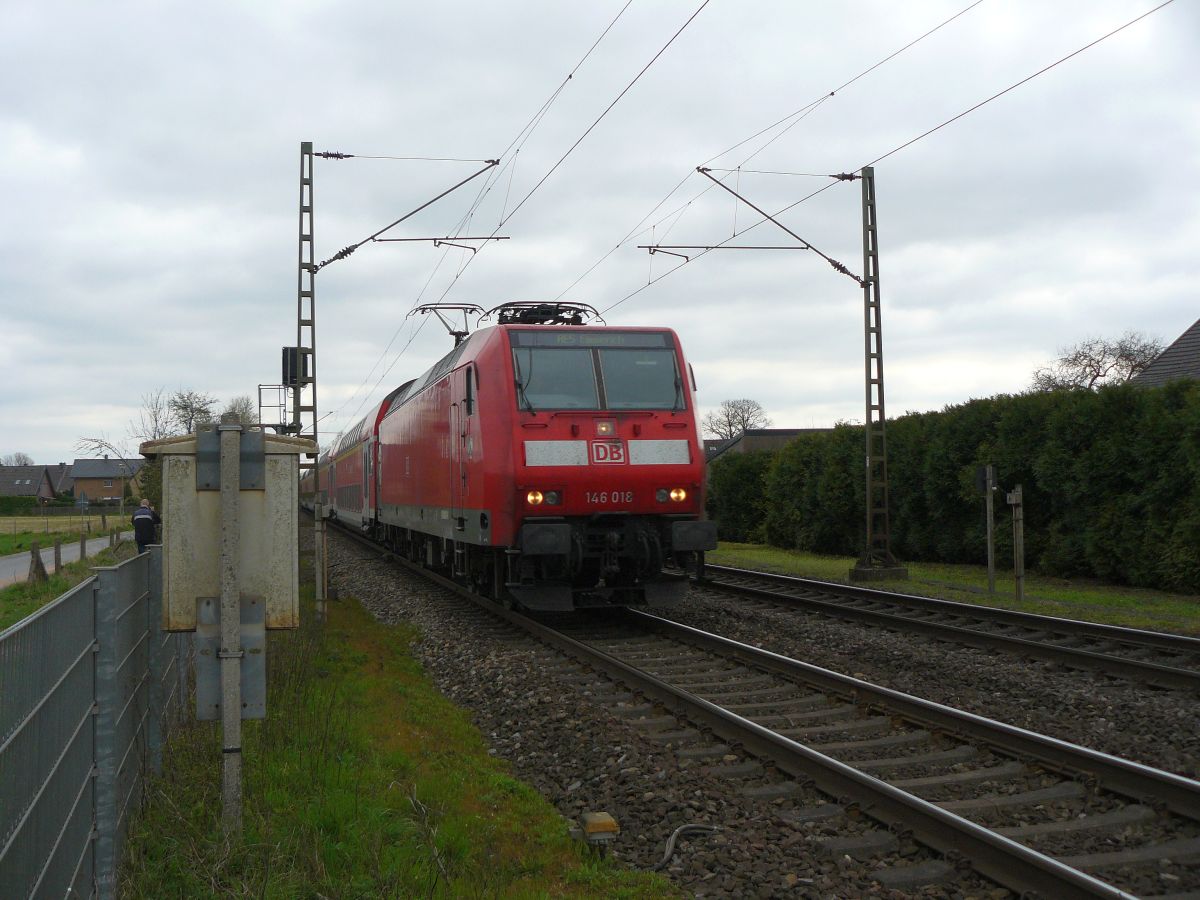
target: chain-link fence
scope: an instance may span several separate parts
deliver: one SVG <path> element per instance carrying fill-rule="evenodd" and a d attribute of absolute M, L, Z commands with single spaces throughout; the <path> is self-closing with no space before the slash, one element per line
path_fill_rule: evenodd
<path fill-rule="evenodd" d="M 117 871 L 130 818 L 139 804 L 148 772 L 160 773 L 165 735 L 186 713 L 191 636 L 162 632 L 161 547 L 151 546 L 150 551 L 118 565 L 95 570 L 97 574 L 0 634 L 0 893 L 5 897 L 114 897 Z"/>

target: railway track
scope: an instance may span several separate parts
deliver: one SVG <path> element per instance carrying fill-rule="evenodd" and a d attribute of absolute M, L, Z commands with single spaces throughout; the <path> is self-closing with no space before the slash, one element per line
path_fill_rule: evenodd
<path fill-rule="evenodd" d="M 1048 897 L 1153 895 L 1164 885 L 1181 890 L 1200 890 L 1200 872 L 1185 863 L 1200 859 L 1200 783 L 896 692 L 642 613 L 630 612 L 598 634 L 580 622 L 539 635 L 687 721 L 696 732 L 692 753 L 737 746 L 788 776 L 763 794 L 786 799 L 808 782 L 840 801 L 790 810 L 795 821 L 835 820 L 861 812 L 882 826 L 832 843 L 834 852 L 873 854 L 895 845 L 905 833 L 949 857 L 919 866 L 880 870 L 879 881 L 899 889 L 952 876 L 953 865 L 966 861 L 980 873 L 1016 891 Z M 679 728 L 664 719 L 663 728 Z"/>
<path fill-rule="evenodd" d="M 773 814 L 797 826 L 815 825 L 828 835 L 801 849 L 857 858 L 886 857 L 913 840 L 938 852 L 910 865 L 884 865 L 873 875 L 886 886 L 902 890 L 981 875 L 1018 893 L 1046 897 L 1193 896 L 1200 885 L 1200 783 L 905 695 L 639 612 L 536 621 L 472 597 L 486 610 L 577 660 L 583 680 L 601 672 L 629 690 L 611 694 L 621 717 L 675 749 L 684 764 L 706 766 L 724 777 L 745 781 L 745 796 L 774 805 Z M 470 596 L 452 582 L 435 576 L 431 579 L 463 596 Z"/>
<path fill-rule="evenodd" d="M 1088 669 L 1169 689 L 1200 692 L 1200 638 L 1105 625 L 839 584 L 707 564 L 701 585 L 756 601 L 780 605 L 893 630 L 919 633 L 936 639 L 1043 660 L 1078 669 Z"/>

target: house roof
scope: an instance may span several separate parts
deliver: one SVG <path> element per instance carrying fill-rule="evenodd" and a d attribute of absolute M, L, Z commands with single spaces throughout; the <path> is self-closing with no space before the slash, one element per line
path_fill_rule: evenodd
<path fill-rule="evenodd" d="M 0 466 L 0 496 L 22 497 L 27 496 L 38 496 L 44 485 L 49 483 L 49 477 L 45 466 L 38 466 Z"/>
<path fill-rule="evenodd" d="M 1132 383 L 1146 387 L 1162 386 L 1172 381 L 1184 378 L 1200 379 L 1200 321 L 1199 319 L 1151 362 L 1148 367 L 1132 379 Z"/>
<path fill-rule="evenodd" d="M 71 490 L 73 486 L 72 466 L 65 463 L 45 466 L 50 477 L 53 489 L 57 493 L 63 493 Z"/>
<path fill-rule="evenodd" d="M 744 441 L 750 449 L 765 450 L 772 450 L 780 448 L 802 434 L 817 433 L 830 430 L 822 428 L 759 428 L 757 429 L 748 429 L 733 438 L 722 440 L 708 440 L 704 442 L 707 462 L 711 462 L 728 451 L 734 449 Z"/>
<path fill-rule="evenodd" d="M 74 480 L 93 478 L 101 478 L 108 479 L 112 478 L 131 477 L 145 464 L 145 460 L 141 459 L 122 460 L 104 458 L 106 459 L 76 459 L 71 467 L 71 476 Z"/>

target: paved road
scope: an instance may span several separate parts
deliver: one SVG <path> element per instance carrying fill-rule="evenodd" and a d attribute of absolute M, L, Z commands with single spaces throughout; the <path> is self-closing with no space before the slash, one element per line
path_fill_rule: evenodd
<path fill-rule="evenodd" d="M 28 575 L 30 560 L 30 553 L 26 551 L 16 554 L 0 557 L 0 587 L 25 580 Z M 62 546 L 62 562 L 65 564 L 79 559 L 80 543 L 77 536 L 63 534 L 64 542 Z M 109 536 L 98 536 L 87 539 L 87 556 L 94 556 L 109 546 Z M 54 535 L 46 535 L 45 540 L 49 542 L 49 547 L 41 550 L 41 556 L 48 572 L 52 573 L 53 563 L 53 543 Z M 126 531 L 119 536 L 123 539 L 132 541 L 133 531 Z"/>

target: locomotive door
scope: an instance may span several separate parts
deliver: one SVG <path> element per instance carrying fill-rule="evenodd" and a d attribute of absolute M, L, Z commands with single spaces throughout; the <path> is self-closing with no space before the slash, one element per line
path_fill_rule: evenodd
<path fill-rule="evenodd" d="M 362 487 L 360 495 L 362 501 L 360 514 L 363 525 L 367 524 L 371 516 L 372 499 L 370 489 L 371 463 L 372 442 L 369 438 L 362 446 Z"/>
<path fill-rule="evenodd" d="M 450 482 L 451 514 L 456 532 L 464 530 L 465 524 L 463 507 L 464 503 L 465 458 L 464 449 L 464 394 L 463 383 L 466 377 L 466 369 L 460 369 L 451 375 L 451 392 L 449 440 L 450 446 Z"/>
<path fill-rule="evenodd" d="M 469 495 L 468 466 L 470 459 L 471 424 L 474 410 L 474 387 L 473 368 L 469 365 L 455 373 L 452 383 L 453 396 L 458 399 L 451 404 L 451 505 L 457 531 L 465 531 L 465 509 Z"/>

